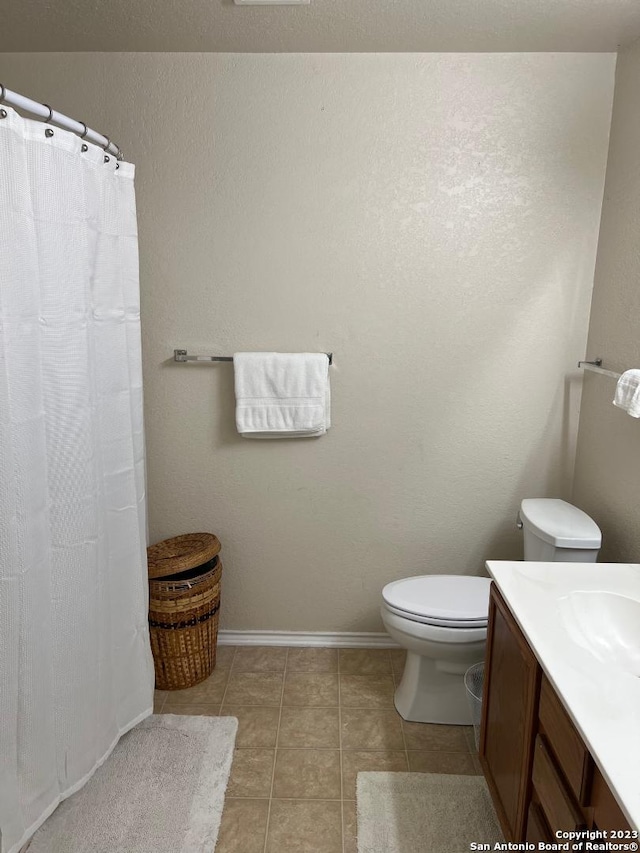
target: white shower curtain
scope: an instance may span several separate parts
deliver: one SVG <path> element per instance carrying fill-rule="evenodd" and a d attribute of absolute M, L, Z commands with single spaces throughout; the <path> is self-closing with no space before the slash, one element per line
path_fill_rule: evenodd
<path fill-rule="evenodd" d="M 81 787 L 110 752 L 120 736 L 152 711 L 153 670 L 148 637 L 147 615 L 145 487 L 136 213 L 132 164 L 105 161 L 104 152 L 69 133 L 23 118 L 9 108 L 0 120 L 0 852 L 15 852 L 64 797 Z"/>

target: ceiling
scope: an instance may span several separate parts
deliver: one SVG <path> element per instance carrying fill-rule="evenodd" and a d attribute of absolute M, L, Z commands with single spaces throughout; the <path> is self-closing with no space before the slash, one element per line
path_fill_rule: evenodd
<path fill-rule="evenodd" d="M 640 0 L 313 0 L 307 6 L 236 6 L 230 0 L 44 0 L 3 0 L 0 16 L 0 52 L 57 51 L 163 51 L 246 52 L 492 52 L 549 51 L 611 51 L 640 37 Z"/>

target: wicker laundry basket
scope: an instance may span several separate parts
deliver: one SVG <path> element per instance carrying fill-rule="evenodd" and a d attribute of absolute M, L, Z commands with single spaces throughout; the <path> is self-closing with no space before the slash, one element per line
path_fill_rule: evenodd
<path fill-rule="evenodd" d="M 190 687 L 206 679 L 211 673 L 215 665 L 222 567 L 219 555 L 221 545 L 216 536 L 208 533 L 192 533 L 165 540 L 147 548 L 149 579 L 149 617 L 151 644 L 154 661 L 157 689 L 174 690 Z"/>

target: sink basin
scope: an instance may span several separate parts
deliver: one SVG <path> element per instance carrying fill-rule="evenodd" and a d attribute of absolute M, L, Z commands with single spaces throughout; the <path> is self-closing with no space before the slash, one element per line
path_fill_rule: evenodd
<path fill-rule="evenodd" d="M 595 591 L 579 590 L 571 593 L 559 600 L 561 618 L 570 637 L 574 642 L 591 653 L 597 660 L 635 676 L 640 677 L 640 601 L 623 595 L 604 591 Z"/>

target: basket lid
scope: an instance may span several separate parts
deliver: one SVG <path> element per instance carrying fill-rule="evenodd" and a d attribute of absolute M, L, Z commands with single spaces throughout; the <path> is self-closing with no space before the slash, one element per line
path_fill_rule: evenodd
<path fill-rule="evenodd" d="M 147 548 L 148 572 L 149 578 L 157 578 L 179 573 L 206 563 L 219 553 L 221 546 L 220 542 L 214 534 L 198 532 L 181 535 L 160 542 Z"/>

